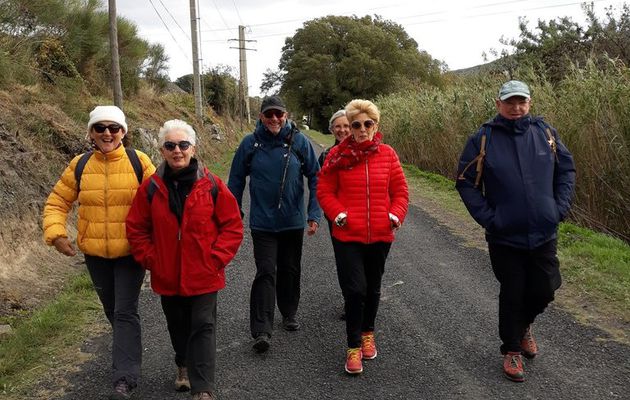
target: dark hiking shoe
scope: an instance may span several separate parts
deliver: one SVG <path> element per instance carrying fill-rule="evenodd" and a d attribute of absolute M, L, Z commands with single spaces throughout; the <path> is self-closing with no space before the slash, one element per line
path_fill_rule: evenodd
<path fill-rule="evenodd" d="M 515 382 L 524 382 L 524 373 L 523 364 L 520 352 L 509 352 L 504 355 L 503 364 L 503 371 L 506 377 L 511 380 Z"/>
<path fill-rule="evenodd" d="M 113 393 L 109 396 L 109 400 L 122 400 L 131 399 L 132 393 L 132 389 L 130 385 L 124 379 L 120 379 L 115 385 Z"/>
<path fill-rule="evenodd" d="M 531 325 L 526 328 L 526 330 L 522 340 L 521 341 L 521 354 L 525 357 L 529 359 L 533 359 L 537 355 L 538 351 L 537 344 L 533 336 L 532 332 Z"/>
<path fill-rule="evenodd" d="M 270 335 L 269 335 L 265 333 L 261 333 L 256 336 L 256 337 L 252 346 L 254 350 L 259 353 L 263 353 L 267 351 L 269 349 L 270 345 Z"/>
<path fill-rule="evenodd" d="M 296 317 L 284 317 L 283 320 L 282 324 L 283 328 L 287 331 L 296 331 L 300 329 L 300 325 L 295 318 Z"/>

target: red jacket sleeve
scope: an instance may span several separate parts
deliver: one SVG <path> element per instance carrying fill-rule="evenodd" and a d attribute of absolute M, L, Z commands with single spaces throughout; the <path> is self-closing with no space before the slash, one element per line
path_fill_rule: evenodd
<path fill-rule="evenodd" d="M 215 211 L 214 216 L 218 230 L 218 236 L 213 246 L 211 254 L 213 258 L 217 260 L 219 268 L 224 268 L 235 256 L 242 241 L 243 237 L 243 225 L 238 204 L 235 198 L 222 180 L 215 176 L 215 181 L 218 187 L 218 192 L 215 205 Z"/>

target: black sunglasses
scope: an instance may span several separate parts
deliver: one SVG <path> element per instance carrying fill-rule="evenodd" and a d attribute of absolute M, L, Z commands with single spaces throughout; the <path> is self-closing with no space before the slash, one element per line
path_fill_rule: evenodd
<path fill-rule="evenodd" d="M 368 120 L 370 119 L 366 120 L 362 123 L 361 121 L 354 121 L 351 123 L 351 127 L 354 129 L 361 129 L 362 124 L 366 129 L 368 129 L 372 128 L 375 124 L 376 123 L 372 120 Z"/>
<path fill-rule="evenodd" d="M 275 109 L 271 109 L 273 110 L 268 110 L 263 113 L 264 117 L 269 119 L 273 117 L 274 116 L 279 119 L 283 117 L 284 113 L 283 111 Z"/>
<path fill-rule="evenodd" d="M 104 133 L 107 128 L 111 134 L 115 134 L 119 132 L 122 128 L 123 127 L 117 124 L 104 125 L 99 123 L 97 123 L 92 126 L 95 132 L 99 133 Z"/>
<path fill-rule="evenodd" d="M 181 141 L 178 143 L 173 142 L 169 141 L 166 141 L 163 145 L 164 148 L 169 151 L 174 151 L 176 147 L 179 147 L 181 151 L 184 151 L 193 145 L 188 141 Z"/>

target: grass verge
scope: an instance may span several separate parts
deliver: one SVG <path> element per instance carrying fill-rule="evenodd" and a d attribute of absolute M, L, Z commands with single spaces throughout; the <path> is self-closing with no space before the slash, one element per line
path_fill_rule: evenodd
<path fill-rule="evenodd" d="M 0 393 L 7 395 L 19 393 L 23 388 L 39 378 L 42 372 L 54 366 L 63 355 L 69 347 L 76 347 L 86 335 L 85 327 L 101 316 L 102 310 L 89 277 L 87 273 L 82 273 L 72 279 L 55 300 L 46 306 L 36 311 L 28 319 L 14 318 L 13 322 L 14 332 L 0 342 Z"/>
<path fill-rule="evenodd" d="M 315 142 L 319 144 L 325 148 L 329 147 L 333 145 L 335 140 L 334 135 L 330 134 L 324 134 L 318 131 L 314 130 L 307 130 L 302 132 L 309 137 Z"/>

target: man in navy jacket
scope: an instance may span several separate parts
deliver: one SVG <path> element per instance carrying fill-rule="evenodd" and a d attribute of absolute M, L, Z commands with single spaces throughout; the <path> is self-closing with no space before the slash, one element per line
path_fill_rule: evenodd
<path fill-rule="evenodd" d="M 317 174 L 320 168 L 313 148 L 308 140 L 287 117 L 287 109 L 279 96 L 271 96 L 263 99 L 261 110 L 255 131 L 244 138 L 238 148 L 232 162 L 228 185 L 242 210 L 242 199 L 247 177 L 249 175 L 250 212 L 249 221 L 254 249 L 254 255 L 257 271 L 251 290 L 250 301 L 250 329 L 254 340 L 253 348 L 260 353 L 268 349 L 272 331 L 276 300 L 283 319 L 283 329 L 293 331 L 300 329 L 296 316 L 300 295 L 301 260 L 304 229 L 307 228 L 307 235 L 313 235 L 316 231 L 322 213 L 316 199 Z M 304 177 L 307 178 L 309 190 L 308 211 L 304 208 Z"/>
<path fill-rule="evenodd" d="M 499 307 L 499 333 L 502 341 L 503 367 L 506 378 L 518 382 L 524 381 L 522 357 L 533 358 L 537 353 L 537 346 L 532 335 L 531 324 L 553 299 L 555 290 L 560 287 L 561 281 L 556 245 L 558 225 L 568 214 L 575 184 L 575 169 L 572 155 L 560 140 L 556 131 L 545 123 L 541 117 L 530 116 L 531 99 L 529 87 L 524 82 L 512 80 L 502 86 L 495 101 L 498 114 L 468 139 L 459 161 L 457 189 L 470 214 L 485 229 L 491 263 L 495 276 L 500 284 Z"/>

